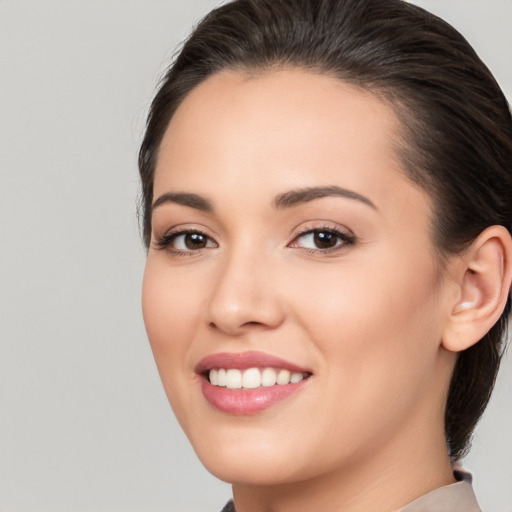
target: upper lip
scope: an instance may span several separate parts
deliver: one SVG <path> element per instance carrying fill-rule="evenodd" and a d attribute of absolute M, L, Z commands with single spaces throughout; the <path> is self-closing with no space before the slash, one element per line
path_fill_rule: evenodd
<path fill-rule="evenodd" d="M 248 352 L 236 353 L 221 352 L 209 355 L 200 360 L 195 368 L 196 373 L 202 374 L 212 369 L 224 368 L 225 369 L 238 369 L 242 370 L 255 367 L 264 368 L 270 367 L 275 368 L 286 369 L 292 372 L 311 373 L 311 371 L 305 368 L 276 356 L 256 351 L 246 351 Z"/>

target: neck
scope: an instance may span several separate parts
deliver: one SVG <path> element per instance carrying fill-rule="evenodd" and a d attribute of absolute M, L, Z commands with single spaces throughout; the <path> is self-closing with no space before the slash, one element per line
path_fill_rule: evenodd
<path fill-rule="evenodd" d="M 367 454 L 358 458 L 357 463 L 349 464 L 324 473 L 312 479 L 298 482 L 285 482 L 274 485 L 255 485 L 233 484 L 233 495 L 237 512 L 309 512 L 313 510 L 332 512 L 396 512 L 418 497 L 435 489 L 454 482 L 450 461 L 446 448 L 443 428 L 438 428 L 434 436 L 426 436 L 418 435 L 418 427 L 425 424 L 423 418 L 398 435 L 380 452 L 369 449 Z"/>

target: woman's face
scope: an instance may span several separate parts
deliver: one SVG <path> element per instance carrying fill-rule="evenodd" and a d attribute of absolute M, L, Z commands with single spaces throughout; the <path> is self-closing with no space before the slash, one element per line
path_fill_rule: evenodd
<path fill-rule="evenodd" d="M 218 477 L 231 482 L 262 484 L 299 481 L 369 463 L 385 465 L 408 450 L 421 457 L 422 439 L 442 438 L 442 407 L 453 361 L 440 347 L 451 287 L 440 272 L 430 237 L 431 211 L 428 196 L 402 174 L 396 153 L 398 122 L 392 110 L 371 94 L 329 77 L 292 69 L 252 75 L 222 72 L 206 80 L 188 95 L 172 119 L 162 143 L 155 174 L 152 233 L 143 286 L 143 309 L 148 335 L 165 389 L 176 416 L 205 466 Z"/>

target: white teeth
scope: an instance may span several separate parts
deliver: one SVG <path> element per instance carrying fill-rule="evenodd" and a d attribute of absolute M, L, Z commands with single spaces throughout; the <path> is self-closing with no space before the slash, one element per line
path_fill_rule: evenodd
<path fill-rule="evenodd" d="M 251 389 L 256 388 L 261 386 L 262 381 L 261 374 L 258 368 L 252 368 L 247 370 L 243 373 L 242 380 L 242 387 L 247 389 Z"/>
<path fill-rule="evenodd" d="M 217 372 L 217 385 L 220 386 L 225 387 L 226 385 L 226 370 L 224 369 L 219 369 Z"/>
<path fill-rule="evenodd" d="M 294 383 L 299 382 L 302 380 L 303 380 L 304 376 L 302 373 L 295 372 L 291 374 L 290 379 L 290 383 Z"/>
<path fill-rule="evenodd" d="M 281 385 L 285 385 L 289 383 L 290 381 L 291 372 L 288 370 L 284 369 L 280 370 L 277 376 L 277 384 Z"/>
<path fill-rule="evenodd" d="M 262 386 L 268 387 L 276 384 L 277 376 L 276 371 L 272 368 L 265 368 L 262 373 L 261 378 L 262 382 Z"/>
<path fill-rule="evenodd" d="M 229 389 L 240 389 L 242 386 L 242 374 L 240 370 L 236 369 L 227 369 L 226 372 L 226 387 Z"/>
<path fill-rule="evenodd" d="M 243 371 L 236 369 L 213 369 L 209 371 L 209 382 L 213 385 L 230 389 L 254 389 L 261 386 L 268 387 L 276 385 L 274 384 L 283 385 L 300 382 L 308 375 L 298 372 L 291 372 L 285 369 L 265 368 L 261 370 L 255 367 Z"/>

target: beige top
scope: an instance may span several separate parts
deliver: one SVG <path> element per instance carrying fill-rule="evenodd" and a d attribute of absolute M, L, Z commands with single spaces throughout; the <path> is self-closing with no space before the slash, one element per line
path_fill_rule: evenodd
<path fill-rule="evenodd" d="M 482 512 L 479 506 L 472 488 L 471 481 L 471 474 L 455 470 L 454 475 L 458 482 L 436 489 L 420 497 L 397 512 Z M 233 502 L 231 500 L 221 512 L 236 512 Z"/>
<path fill-rule="evenodd" d="M 460 471 L 454 471 L 455 477 L 459 481 L 453 484 L 436 489 L 420 497 L 397 512 L 481 512 L 471 484 L 471 474 Z"/>

